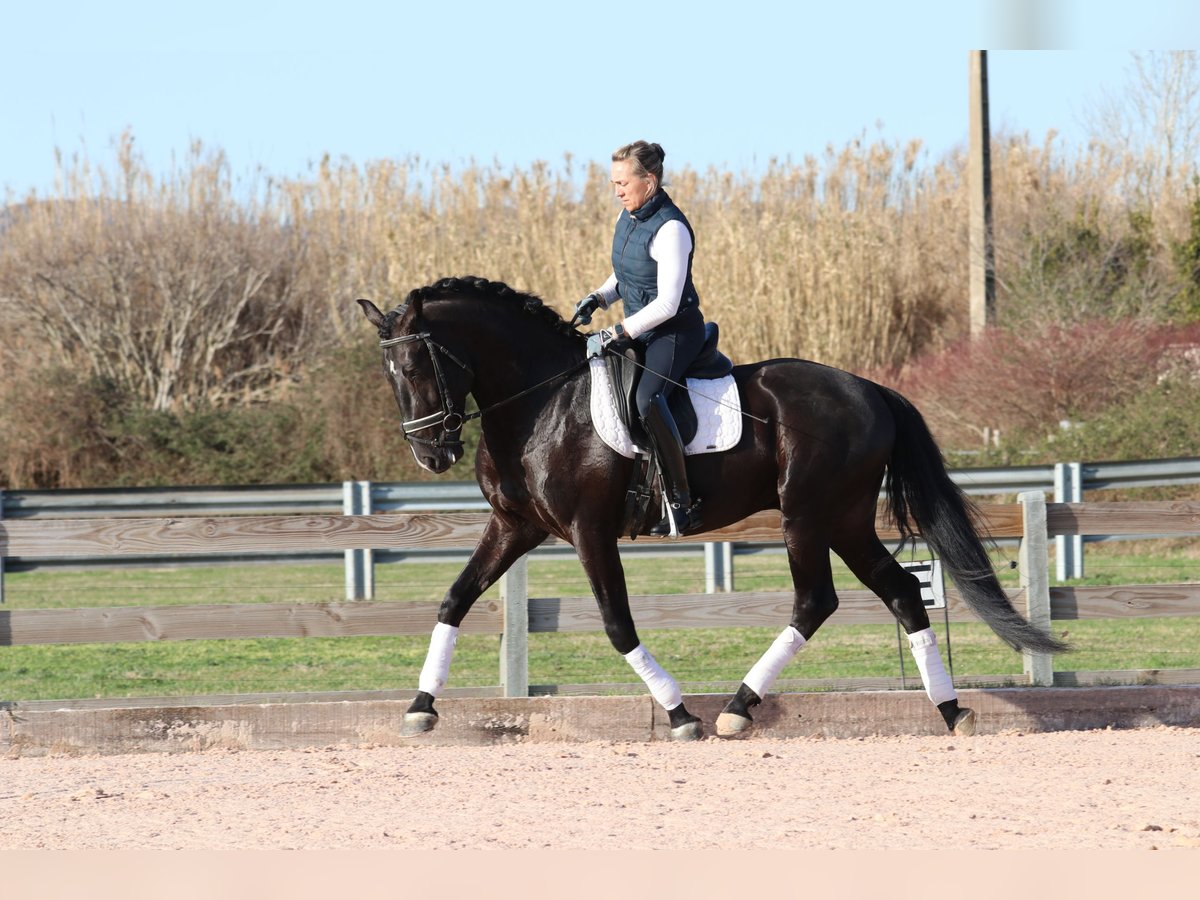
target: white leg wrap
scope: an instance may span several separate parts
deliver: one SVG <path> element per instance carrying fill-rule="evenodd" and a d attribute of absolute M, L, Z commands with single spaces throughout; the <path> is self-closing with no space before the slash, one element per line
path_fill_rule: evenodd
<path fill-rule="evenodd" d="M 654 698 L 665 710 L 669 711 L 682 704 L 682 694 L 677 682 L 661 668 L 655 659 L 640 643 L 634 650 L 623 656 L 634 670 L 645 682 Z"/>
<path fill-rule="evenodd" d="M 777 638 L 744 678 L 743 683 L 757 694 L 760 699 L 765 697 L 783 669 L 806 644 L 806 639 L 790 624 Z"/>
<path fill-rule="evenodd" d="M 936 636 L 932 629 L 927 629 L 908 635 L 911 650 L 923 682 L 928 697 L 935 705 L 950 700 L 957 700 L 957 694 L 950 678 L 943 665 L 938 649 Z"/>
<path fill-rule="evenodd" d="M 450 665 L 460 628 L 442 623 L 438 623 L 433 630 L 427 657 L 419 677 L 418 690 L 437 697 L 447 682 Z"/>

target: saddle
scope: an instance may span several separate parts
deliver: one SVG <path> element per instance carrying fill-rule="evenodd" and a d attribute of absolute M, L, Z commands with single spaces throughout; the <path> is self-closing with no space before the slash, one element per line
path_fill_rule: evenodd
<path fill-rule="evenodd" d="M 628 427 L 631 440 L 640 447 L 649 447 L 649 440 L 636 412 L 635 397 L 644 364 L 644 347 L 635 341 L 621 353 L 609 353 L 604 356 L 619 418 Z M 705 322 L 705 340 L 700 351 L 685 372 L 683 379 L 707 380 L 724 378 L 732 372 L 733 362 L 718 349 L 719 327 L 716 322 Z M 684 445 L 691 443 L 698 431 L 698 419 L 690 390 L 673 390 L 668 397 L 668 404 Z"/>
<path fill-rule="evenodd" d="M 644 365 L 644 350 L 636 341 L 621 353 L 606 353 L 601 369 L 593 371 L 593 391 L 597 391 L 596 380 L 599 371 L 607 375 L 616 421 L 609 423 L 627 428 L 627 446 L 608 436 L 604 439 L 615 449 L 635 459 L 627 491 L 622 531 L 633 538 L 645 533 L 661 518 L 662 496 L 657 462 L 653 455 L 640 449 L 651 445 L 636 411 L 635 396 Z M 718 348 L 719 328 L 715 322 L 705 324 L 705 343 L 684 374 L 684 382 L 690 388 L 673 390 L 668 399 L 668 406 L 679 430 L 686 452 L 710 452 L 733 446 L 740 437 L 740 416 L 735 414 L 722 425 L 712 415 L 718 404 L 735 410 L 739 408 L 737 390 L 731 375 L 733 364 Z M 708 380 L 721 387 L 727 400 L 715 400 L 707 394 L 721 391 L 702 391 L 710 413 L 699 448 L 690 448 L 701 428 L 691 388 L 696 380 Z M 593 418 L 603 437 L 605 432 L 597 419 L 597 395 L 593 394 Z M 601 365 L 597 359 L 592 365 Z"/>

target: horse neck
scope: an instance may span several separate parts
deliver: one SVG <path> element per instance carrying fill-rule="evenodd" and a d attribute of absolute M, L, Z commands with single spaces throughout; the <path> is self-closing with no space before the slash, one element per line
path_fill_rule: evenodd
<path fill-rule="evenodd" d="M 553 332 L 545 323 L 518 308 L 498 305 L 484 311 L 465 302 L 456 312 L 454 330 L 469 348 L 474 374 L 473 394 L 480 407 L 501 401 L 546 379 L 568 370 L 582 360 L 582 346 Z"/>

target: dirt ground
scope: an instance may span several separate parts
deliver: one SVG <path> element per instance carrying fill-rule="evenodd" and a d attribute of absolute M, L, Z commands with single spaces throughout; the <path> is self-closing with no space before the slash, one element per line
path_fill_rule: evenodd
<path fill-rule="evenodd" d="M 0 848 L 113 849 L 359 848 L 770 849 L 1200 848 L 1200 730 L 1160 727 L 1139 730 L 983 735 L 971 738 L 929 737 L 720 741 L 713 737 L 695 744 L 645 743 L 505 744 L 483 747 L 372 747 L 287 751 L 211 751 L 187 753 L 0 759 Z"/>

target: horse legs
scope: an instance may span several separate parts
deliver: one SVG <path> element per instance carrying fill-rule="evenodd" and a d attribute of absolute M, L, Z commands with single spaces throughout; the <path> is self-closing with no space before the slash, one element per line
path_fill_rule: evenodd
<path fill-rule="evenodd" d="M 956 692 L 939 654 L 936 637 L 930 626 L 928 615 L 921 599 L 918 579 L 901 567 L 873 533 L 868 539 L 856 541 L 851 546 L 834 548 L 858 578 L 880 597 L 904 629 L 927 695 L 942 715 L 950 731 L 959 736 L 975 734 L 976 715 L 973 710 L 959 706 Z"/>
<path fill-rule="evenodd" d="M 432 704 L 446 683 L 461 623 L 478 597 L 493 584 L 523 555 L 533 549 L 545 539 L 546 532 L 524 521 L 501 517 L 493 512 L 486 525 L 483 533 L 467 564 L 447 592 L 441 604 L 425 662 L 420 673 L 417 694 L 405 715 L 401 735 L 410 736 L 432 730 L 437 725 L 438 715 Z"/>
<path fill-rule="evenodd" d="M 663 669 L 638 638 L 629 604 L 626 582 L 616 542 L 591 533 L 576 535 L 575 547 L 597 600 L 606 632 L 613 646 L 626 660 L 647 686 L 654 699 L 667 711 L 673 740 L 679 741 L 698 740 L 703 736 L 703 725 L 700 719 L 688 712 L 682 700 L 682 693 L 676 680 Z"/>
<path fill-rule="evenodd" d="M 784 517 L 784 531 L 795 594 L 792 618 L 789 624 L 752 668 L 717 720 L 717 735 L 724 737 L 743 735 L 753 726 L 749 708 L 760 704 L 786 664 L 794 657 L 828 617 L 837 609 L 838 601 L 834 588 L 827 544 L 804 526 L 798 517 Z"/>

